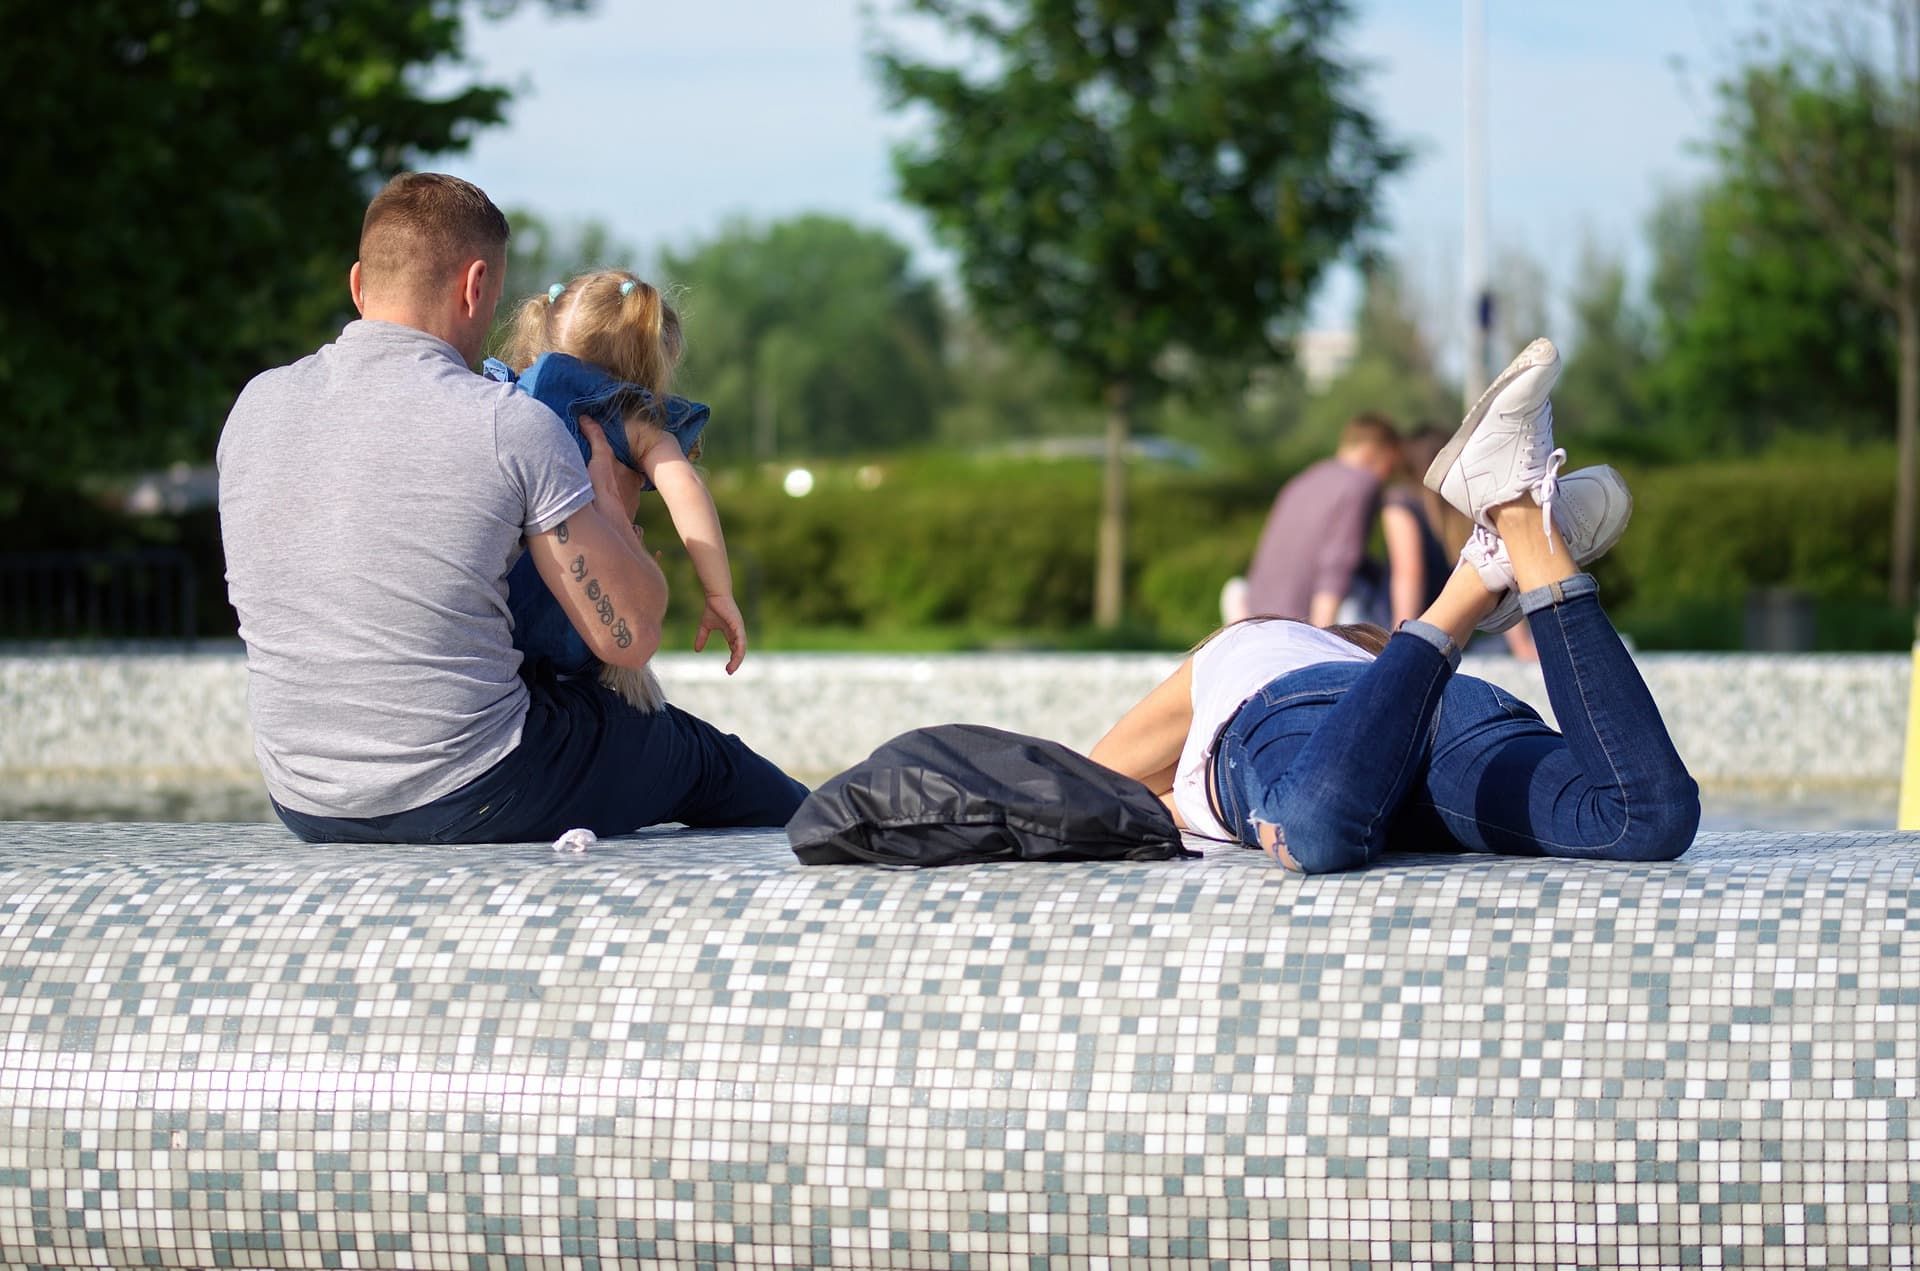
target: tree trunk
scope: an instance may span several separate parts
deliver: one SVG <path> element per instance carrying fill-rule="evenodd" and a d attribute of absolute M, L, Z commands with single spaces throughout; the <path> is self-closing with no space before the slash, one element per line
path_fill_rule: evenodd
<path fill-rule="evenodd" d="M 1130 437 L 1134 404 L 1131 384 L 1123 380 L 1109 384 L 1106 393 L 1107 414 L 1104 489 L 1097 549 L 1094 619 L 1097 626 L 1110 629 L 1120 623 L 1124 610 L 1124 572 L 1127 517 L 1127 449 Z"/>

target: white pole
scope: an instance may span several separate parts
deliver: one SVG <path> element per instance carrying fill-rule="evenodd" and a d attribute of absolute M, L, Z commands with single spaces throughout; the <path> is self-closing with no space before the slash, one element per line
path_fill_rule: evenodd
<path fill-rule="evenodd" d="M 1469 410 L 1488 381 L 1491 308 L 1486 250 L 1488 235 L 1485 136 L 1486 108 L 1484 0 L 1463 0 L 1463 71 L 1465 110 L 1465 179 L 1464 278 L 1468 325 L 1468 336 L 1463 381 L 1464 401 Z"/>

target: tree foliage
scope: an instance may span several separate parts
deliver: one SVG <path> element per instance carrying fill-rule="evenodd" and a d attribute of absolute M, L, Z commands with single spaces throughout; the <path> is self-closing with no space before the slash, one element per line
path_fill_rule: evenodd
<path fill-rule="evenodd" d="M 1667 208 L 1657 224 L 1655 294 L 1663 355 L 1653 383 L 1664 414 L 1705 448 L 1748 451 L 1785 432 L 1811 432 L 1860 439 L 1891 434 L 1895 375 L 1891 316 L 1865 286 L 1843 240 L 1808 200 L 1801 156 L 1819 154 L 1822 187 L 1833 208 L 1869 228 L 1892 222 L 1891 146 L 1870 99 L 1831 68 L 1792 63 L 1749 68 L 1726 87 L 1716 153 L 1717 177 L 1686 204 Z"/>
<path fill-rule="evenodd" d="M 1100 389 L 1119 378 L 1145 386 L 1173 346 L 1202 358 L 1259 347 L 1304 305 L 1324 270 L 1372 220 L 1376 182 L 1401 161 L 1350 94 L 1354 75 L 1332 49 L 1347 6 L 1318 0 L 1249 4 L 1225 0 L 1038 0 L 1014 7 L 966 0 L 917 0 L 908 7 L 939 19 L 991 52 L 1000 69 L 996 78 L 917 62 L 897 50 L 880 56 L 882 76 L 898 102 L 926 108 L 933 121 L 925 140 L 902 149 L 897 162 L 904 197 L 928 211 L 941 237 L 960 252 L 960 275 L 981 314 L 1037 336 Z"/>
<path fill-rule="evenodd" d="M 932 283 L 914 274 L 908 249 L 887 235 L 831 216 L 807 215 L 761 227 L 738 222 L 690 250 L 663 253 L 662 275 L 677 291 L 688 347 L 681 383 L 684 391 L 708 401 L 724 434 L 714 436 L 715 454 L 801 455 L 903 445 L 930 440 L 945 390 L 940 299 Z"/>
<path fill-rule="evenodd" d="M 604 222 L 591 219 L 572 225 L 556 224 L 536 211 L 516 207 L 507 213 L 512 233 L 509 245 L 506 302 L 545 292 L 553 283 L 565 281 L 579 273 L 602 268 L 638 269 L 639 251 L 616 236 Z"/>
<path fill-rule="evenodd" d="M 461 150 L 476 130 L 500 120 L 508 92 L 473 82 L 439 93 L 424 88 L 422 72 L 457 61 L 469 11 L 460 0 L 199 0 L 191 4 L 77 0 L 35 6 L 0 47 L 0 115 L 8 141 L 0 237 L 8 246 L 7 286 L 0 304 L 0 393 L 8 402 L 5 445 L 0 447 L 0 516 L 16 505 L 23 489 L 70 489 L 88 477 L 209 455 L 227 404 L 244 380 L 265 365 L 311 349 L 345 311 L 345 279 L 366 199 L 376 182 L 426 155 Z M 579 9 L 582 0 L 549 0 L 554 8 Z"/>
<path fill-rule="evenodd" d="M 1571 296 L 1570 354 L 1555 392 L 1555 427 L 1568 437 L 1609 438 L 1629 445 L 1658 431 L 1649 399 L 1649 374 L 1653 359 L 1649 319 L 1630 291 L 1626 268 L 1621 260 L 1589 245 L 1582 255 Z"/>
<path fill-rule="evenodd" d="M 1165 383 L 1173 370 L 1225 359 L 1245 366 L 1255 353 L 1278 356 L 1273 340 L 1300 313 L 1323 272 L 1373 222 L 1376 187 L 1403 159 L 1355 98 L 1356 71 L 1337 54 L 1337 36 L 1349 14 L 1342 0 L 905 0 L 905 11 L 934 21 L 969 44 L 969 59 L 958 65 L 931 64 L 894 45 L 877 55 L 881 77 L 896 104 L 926 113 L 926 134 L 895 155 L 903 196 L 929 213 L 939 237 L 957 251 L 965 290 L 984 321 L 1051 347 L 1091 395 L 1102 392 L 1111 407 L 1108 460 L 1117 470 L 1133 403 Z M 1100 621 L 1118 621 L 1125 481 L 1110 473 L 1101 545 Z"/>
<path fill-rule="evenodd" d="M 1421 326 L 1407 285 L 1399 269 L 1381 260 L 1369 267 L 1355 322 L 1356 344 L 1352 361 L 1307 405 L 1304 418 L 1305 439 L 1313 451 L 1330 451 L 1347 419 L 1363 411 L 1388 415 L 1404 430 L 1429 422 L 1450 422 L 1458 413 L 1458 387 L 1445 383 L 1438 372 L 1434 352 Z"/>

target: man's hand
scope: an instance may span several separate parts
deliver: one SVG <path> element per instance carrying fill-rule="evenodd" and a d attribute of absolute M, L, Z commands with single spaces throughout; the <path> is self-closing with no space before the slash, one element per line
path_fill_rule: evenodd
<path fill-rule="evenodd" d="M 631 524 L 638 511 L 641 496 L 644 492 L 643 477 L 616 459 L 603 430 L 591 417 L 583 415 L 577 419 L 581 432 L 589 443 L 588 474 L 597 500 L 607 509 L 618 509 L 625 523 Z"/>
<path fill-rule="evenodd" d="M 732 595 L 708 595 L 693 646 L 696 652 L 704 651 L 709 635 L 715 632 L 722 633 L 731 652 L 725 671 L 730 675 L 736 671 L 743 661 L 747 646 L 747 641 L 743 618 Z"/>

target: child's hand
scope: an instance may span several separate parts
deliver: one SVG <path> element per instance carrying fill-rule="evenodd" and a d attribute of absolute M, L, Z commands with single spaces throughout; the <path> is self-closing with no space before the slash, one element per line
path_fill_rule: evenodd
<path fill-rule="evenodd" d="M 731 653 L 725 671 L 731 676 L 743 662 L 747 644 L 744 622 L 739 609 L 731 595 L 708 595 L 693 646 L 696 652 L 704 651 L 710 633 L 720 632 L 724 637 Z"/>

